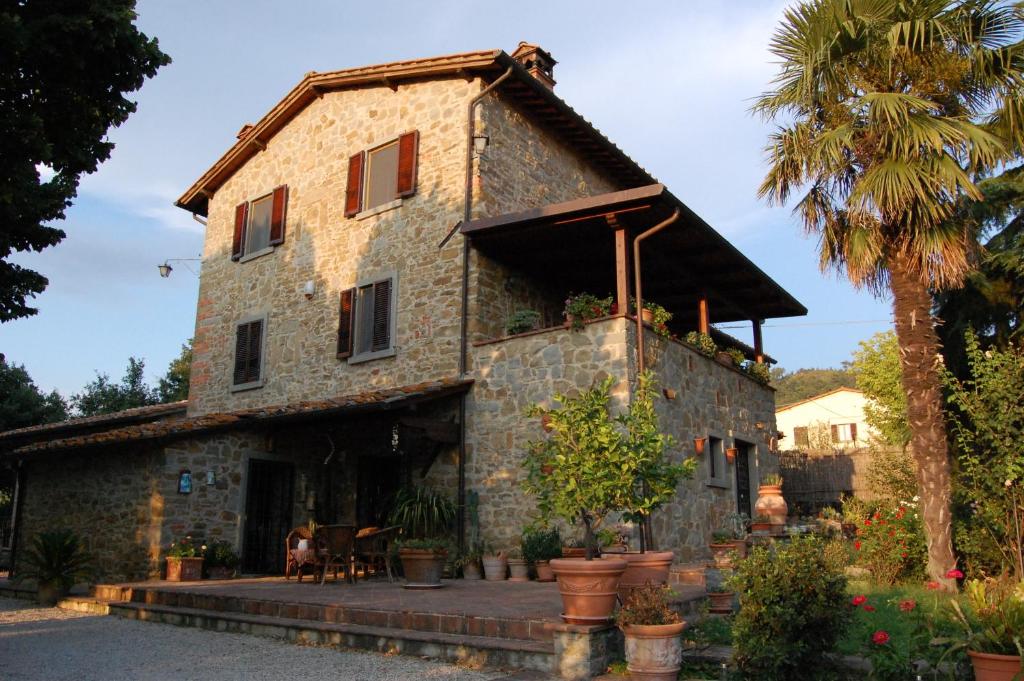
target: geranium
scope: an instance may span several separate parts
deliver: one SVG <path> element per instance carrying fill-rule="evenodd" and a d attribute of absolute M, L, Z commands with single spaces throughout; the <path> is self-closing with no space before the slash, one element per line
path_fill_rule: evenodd
<path fill-rule="evenodd" d="M 871 605 L 867 604 L 865 604 L 863 609 L 867 612 L 875 612 L 875 607 Z"/>
<path fill-rule="evenodd" d="M 854 607 L 858 607 L 863 604 L 867 601 L 867 597 L 863 595 L 858 595 L 853 598 L 851 602 Z"/>
<path fill-rule="evenodd" d="M 862 544 L 860 540 L 856 540 L 854 543 L 854 547 L 857 551 L 861 550 L 861 548 Z"/>
<path fill-rule="evenodd" d="M 964 577 L 964 573 L 958 569 L 955 568 L 948 571 L 945 575 L 947 579 L 961 579 Z"/>
<path fill-rule="evenodd" d="M 899 602 L 899 606 L 900 611 L 905 612 L 909 612 L 913 611 L 916 607 L 916 601 L 912 599 L 904 599 Z"/>
<path fill-rule="evenodd" d="M 930 590 L 941 590 L 942 588 L 941 584 L 936 581 L 930 581 L 926 583 L 926 588 Z"/>
<path fill-rule="evenodd" d="M 886 631 L 882 630 L 876 630 L 872 636 L 872 642 L 877 645 L 884 645 L 888 643 L 890 639 L 890 635 Z"/>

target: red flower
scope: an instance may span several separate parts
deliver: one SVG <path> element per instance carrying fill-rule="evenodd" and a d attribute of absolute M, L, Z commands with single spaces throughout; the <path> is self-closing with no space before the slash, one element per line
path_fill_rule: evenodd
<path fill-rule="evenodd" d="M 890 638 L 889 634 L 883 630 L 877 630 L 872 636 L 872 642 L 877 645 L 884 645 L 889 642 Z"/>
<path fill-rule="evenodd" d="M 926 588 L 930 590 L 941 590 L 942 587 L 940 583 L 936 581 L 931 581 L 926 584 Z"/>
<path fill-rule="evenodd" d="M 873 522 L 869 519 L 868 519 L 864 521 L 864 525 L 866 526 L 870 526 L 872 523 Z"/>
<path fill-rule="evenodd" d="M 881 517 L 880 513 L 875 512 L 873 517 L 874 517 L 875 520 L 879 520 Z"/>
<path fill-rule="evenodd" d="M 906 552 L 902 552 L 901 555 L 902 558 L 906 558 L 908 557 L 908 553 Z"/>
<path fill-rule="evenodd" d="M 854 548 L 859 551 L 861 548 L 861 541 L 857 540 L 854 543 Z"/>
<path fill-rule="evenodd" d="M 946 573 L 946 578 L 951 579 L 961 579 L 964 577 L 964 573 L 958 569 L 955 568 L 950 570 Z"/>
<path fill-rule="evenodd" d="M 873 612 L 876 610 L 874 606 L 869 605 L 865 604 L 863 609 L 867 612 Z"/>
<path fill-rule="evenodd" d="M 913 611 L 916 607 L 916 601 L 912 599 L 907 599 L 900 601 L 899 606 L 900 611 L 905 612 L 909 612 Z"/>
<path fill-rule="evenodd" d="M 852 599 L 851 603 L 855 608 L 865 603 L 867 600 L 866 596 L 862 595 L 857 595 Z"/>

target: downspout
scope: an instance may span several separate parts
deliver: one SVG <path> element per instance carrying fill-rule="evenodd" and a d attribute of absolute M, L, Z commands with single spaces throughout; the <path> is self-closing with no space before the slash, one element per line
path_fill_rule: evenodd
<path fill-rule="evenodd" d="M 18 539 L 20 519 L 23 503 L 24 495 L 25 479 L 24 466 L 22 461 L 18 461 L 16 470 L 15 483 L 15 493 L 12 502 L 11 531 L 11 537 L 9 558 L 10 562 L 9 571 L 9 579 L 16 577 L 16 558 L 18 546 Z"/>
<path fill-rule="evenodd" d="M 641 276 L 640 242 L 661 231 L 678 220 L 681 211 L 677 207 L 671 216 L 634 238 L 633 247 L 634 278 L 636 305 L 635 316 L 636 321 L 637 373 L 638 377 L 645 371 L 643 315 L 643 302 Z M 654 548 L 653 536 L 651 527 L 650 516 L 645 516 L 640 535 L 642 552 Z"/>
<path fill-rule="evenodd" d="M 470 221 L 472 212 L 473 186 L 473 154 L 475 131 L 475 108 L 482 99 L 493 91 L 514 73 L 513 67 L 509 67 L 505 72 L 470 100 L 467 107 L 466 171 L 463 225 Z M 457 499 L 458 513 L 457 541 L 460 552 L 465 548 L 466 446 L 466 409 L 467 391 L 462 394 L 459 404 L 459 416 L 460 432 L 459 437 L 458 492 Z M 459 378 L 465 377 L 467 370 L 468 337 L 469 238 L 463 235 L 463 247 L 461 293 L 460 346 L 459 357 Z"/>

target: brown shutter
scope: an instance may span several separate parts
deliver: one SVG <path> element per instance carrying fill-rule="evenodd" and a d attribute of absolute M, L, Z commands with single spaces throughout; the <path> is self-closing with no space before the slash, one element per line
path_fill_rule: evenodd
<path fill-rule="evenodd" d="M 273 193 L 269 245 L 278 245 L 284 242 L 285 230 L 288 190 L 287 185 L 282 185 L 274 189 Z"/>
<path fill-rule="evenodd" d="M 415 195 L 418 164 L 418 130 L 400 135 L 398 144 L 399 148 L 397 186 L 397 197 L 402 198 Z"/>
<path fill-rule="evenodd" d="M 850 426 L 851 437 L 852 441 L 857 442 L 857 423 L 851 423 Z"/>
<path fill-rule="evenodd" d="M 365 151 L 362 151 L 357 154 L 350 157 L 349 162 L 347 185 L 345 204 L 345 217 L 351 217 L 359 213 L 362 209 L 363 193 L 363 171 L 365 163 Z"/>
<path fill-rule="evenodd" d="M 249 342 L 248 365 L 247 369 L 246 382 L 252 382 L 260 380 L 262 341 L 262 332 L 263 320 L 257 320 L 249 323 Z"/>
<path fill-rule="evenodd" d="M 337 356 L 340 360 L 352 356 L 353 348 L 354 303 L 356 290 L 353 288 L 341 292 L 338 334 Z"/>
<path fill-rule="evenodd" d="M 831 425 L 831 440 L 834 444 L 839 442 L 839 433 L 837 425 Z"/>
<path fill-rule="evenodd" d="M 232 260 L 239 260 L 243 254 L 248 208 L 248 202 L 236 205 L 234 231 L 232 245 Z"/>
<path fill-rule="evenodd" d="M 257 320 L 250 322 L 236 325 L 236 340 L 235 359 L 233 375 L 233 385 L 239 385 L 254 382 L 260 380 L 262 333 L 263 320 Z"/>
<path fill-rule="evenodd" d="M 374 284 L 374 306 L 371 351 L 387 350 L 390 346 L 390 322 L 391 280 L 387 279 Z"/>
<path fill-rule="evenodd" d="M 239 385 L 246 382 L 245 378 L 248 365 L 249 339 L 248 324 L 240 324 L 236 326 L 236 339 L 235 360 L 233 376 L 233 385 Z"/>

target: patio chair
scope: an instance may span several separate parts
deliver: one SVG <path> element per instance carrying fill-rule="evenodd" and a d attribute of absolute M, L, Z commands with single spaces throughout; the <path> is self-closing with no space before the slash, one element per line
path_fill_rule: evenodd
<path fill-rule="evenodd" d="M 401 530 L 401 526 L 393 526 L 366 533 L 356 538 L 355 557 L 355 565 L 357 570 L 361 565 L 366 575 L 371 567 L 376 571 L 383 563 L 389 583 L 394 581 L 391 553 L 391 545 L 395 540 Z"/>
<path fill-rule="evenodd" d="M 355 527 L 351 525 L 328 525 L 318 528 L 317 538 L 324 549 L 321 584 L 325 584 L 328 571 L 333 568 L 335 578 L 337 582 L 339 569 L 345 574 L 347 581 L 354 583 L 355 579 L 353 566 L 354 550 L 354 545 L 356 533 Z"/>
<path fill-rule="evenodd" d="M 287 581 L 294 572 L 297 576 L 297 581 L 301 583 L 303 575 L 307 571 L 314 575 L 321 569 L 323 560 L 316 541 L 307 527 L 299 526 L 290 531 L 286 538 L 286 557 L 285 576 Z M 299 549 L 300 540 L 306 540 L 308 545 L 306 549 Z"/>

